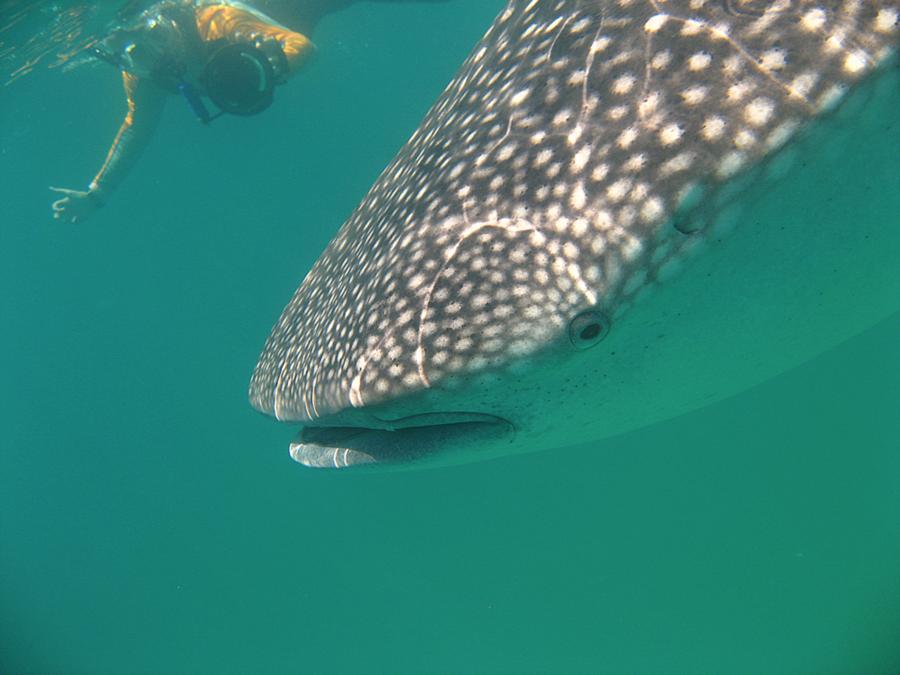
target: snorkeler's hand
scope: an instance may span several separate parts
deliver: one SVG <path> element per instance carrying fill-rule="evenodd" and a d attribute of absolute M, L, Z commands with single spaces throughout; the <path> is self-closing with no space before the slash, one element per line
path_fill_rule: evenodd
<path fill-rule="evenodd" d="M 98 195 L 88 191 L 82 191 L 63 188 L 50 187 L 50 190 L 65 195 L 52 203 L 53 215 L 54 219 L 70 223 L 82 222 L 103 205 Z"/>

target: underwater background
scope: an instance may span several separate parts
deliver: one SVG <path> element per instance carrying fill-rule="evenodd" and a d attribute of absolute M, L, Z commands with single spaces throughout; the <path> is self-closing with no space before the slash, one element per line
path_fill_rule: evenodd
<path fill-rule="evenodd" d="M 503 3 L 499 0 L 455 0 L 437 5 L 362 3 L 323 20 L 314 36 L 320 53 L 260 118 L 225 117 L 206 129 L 174 98 L 151 147 L 108 206 L 84 224 L 64 225 L 51 219 L 49 185 L 83 189 L 100 164 L 125 111 L 120 79 L 105 63 L 69 69 L 39 67 L 0 90 L 0 673 L 337 673 L 900 674 L 900 314 L 790 372 L 730 399 L 666 422 L 599 443 L 438 470 L 371 474 L 312 471 L 292 462 L 286 449 L 294 431 L 253 412 L 246 399 L 247 381 L 270 328 L 308 268 L 420 120 Z M 0 57 L 15 53 L 17 27 L 1 33 Z M 36 3 L 52 14 L 66 3 Z"/>

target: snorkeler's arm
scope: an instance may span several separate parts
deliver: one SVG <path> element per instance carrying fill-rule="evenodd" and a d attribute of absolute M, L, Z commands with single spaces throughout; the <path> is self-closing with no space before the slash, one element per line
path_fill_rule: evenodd
<path fill-rule="evenodd" d="M 134 165 L 149 142 L 161 118 L 167 96 L 167 92 L 151 81 L 123 72 L 123 82 L 127 98 L 128 111 L 108 153 L 105 162 L 90 184 L 90 191 L 97 194 L 101 201 L 118 186 Z"/>
<path fill-rule="evenodd" d="M 124 84 L 128 103 L 128 111 L 102 167 L 91 183 L 87 191 L 50 187 L 52 191 L 63 196 L 52 203 L 53 218 L 71 223 L 82 222 L 103 205 L 111 192 L 118 186 L 135 163 L 143 150 L 147 145 L 161 117 L 167 93 L 150 81 L 142 81 L 131 75 L 123 73 Z"/>

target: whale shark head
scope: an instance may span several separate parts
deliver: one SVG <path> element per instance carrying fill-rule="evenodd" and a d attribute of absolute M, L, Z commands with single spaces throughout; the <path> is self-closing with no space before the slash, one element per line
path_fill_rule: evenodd
<path fill-rule="evenodd" d="M 897 308 L 897 233 L 887 234 L 886 216 L 899 206 L 888 185 L 898 166 L 885 145 L 896 145 L 898 5 L 886 0 L 510 0 L 418 128 L 313 266 L 272 330 L 249 385 L 251 404 L 279 420 L 304 425 L 291 447 L 293 459 L 311 466 L 462 462 L 601 438 L 705 405 L 807 359 Z M 857 192 L 841 197 L 842 175 L 856 162 L 873 174 L 874 189 L 863 200 Z"/>

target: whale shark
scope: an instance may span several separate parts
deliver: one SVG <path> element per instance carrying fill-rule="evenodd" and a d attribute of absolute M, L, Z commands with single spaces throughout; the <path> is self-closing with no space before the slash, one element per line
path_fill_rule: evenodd
<path fill-rule="evenodd" d="M 438 466 L 556 448 L 602 439 L 688 412 L 749 388 L 816 356 L 900 309 L 900 87 L 897 54 L 900 2 L 885 0 L 510 0 L 417 128 L 307 274 L 271 331 L 250 381 L 249 396 L 252 406 L 280 421 L 302 425 L 289 447 L 296 462 L 321 468 Z"/>

